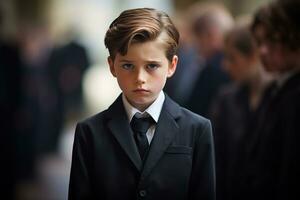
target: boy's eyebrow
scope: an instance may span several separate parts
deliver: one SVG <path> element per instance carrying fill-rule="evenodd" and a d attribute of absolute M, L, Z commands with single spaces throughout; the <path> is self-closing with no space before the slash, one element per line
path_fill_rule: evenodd
<path fill-rule="evenodd" d="M 149 63 L 161 63 L 161 61 L 155 60 L 147 60 L 144 62 Z M 127 62 L 131 63 L 135 61 L 124 59 L 122 59 L 118 62 Z"/>
<path fill-rule="evenodd" d="M 145 62 L 149 63 L 161 63 L 161 61 L 153 60 L 149 60 Z"/>
<path fill-rule="evenodd" d="M 120 62 L 133 62 L 131 60 L 121 59 Z"/>

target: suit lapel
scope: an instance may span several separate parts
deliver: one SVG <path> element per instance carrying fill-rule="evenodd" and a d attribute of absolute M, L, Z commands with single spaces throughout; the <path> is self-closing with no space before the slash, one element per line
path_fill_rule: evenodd
<path fill-rule="evenodd" d="M 110 118 L 108 122 L 108 127 L 120 145 L 133 163 L 140 172 L 142 168 L 142 161 L 138 152 L 134 139 L 133 134 L 130 128 L 125 110 L 123 104 L 121 96 L 121 94 L 117 99 L 110 107 L 108 110 L 108 118 Z"/>
<path fill-rule="evenodd" d="M 159 160 L 163 155 L 168 146 L 170 145 L 174 138 L 178 133 L 179 132 L 179 128 L 177 124 L 175 119 L 179 116 L 179 106 L 176 104 L 166 95 L 166 98 L 164 103 L 155 132 L 154 137 L 151 143 L 148 155 L 145 162 L 142 173 L 141 177 L 144 178 L 149 175 L 149 174 L 153 168 Z"/>

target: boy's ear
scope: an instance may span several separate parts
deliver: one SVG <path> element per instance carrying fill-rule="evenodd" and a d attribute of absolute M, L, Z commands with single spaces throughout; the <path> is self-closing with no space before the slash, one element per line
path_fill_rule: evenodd
<path fill-rule="evenodd" d="M 172 61 L 169 66 L 168 71 L 167 77 L 169 78 L 170 77 L 175 73 L 178 61 L 178 56 L 176 55 L 174 55 L 172 59 Z"/>
<path fill-rule="evenodd" d="M 111 74 L 115 77 L 116 77 L 114 66 L 114 62 L 112 58 L 109 56 L 107 59 L 110 69 Z"/>

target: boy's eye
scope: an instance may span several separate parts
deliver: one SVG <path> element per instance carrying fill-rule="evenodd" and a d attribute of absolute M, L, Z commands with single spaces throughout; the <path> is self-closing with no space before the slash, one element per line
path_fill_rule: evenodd
<path fill-rule="evenodd" d="M 160 66 L 157 64 L 148 64 L 147 67 L 149 70 L 154 70 L 158 68 Z"/>
<path fill-rule="evenodd" d="M 126 63 L 128 64 L 123 64 L 121 67 L 124 69 L 129 70 L 133 69 L 133 65 L 131 64 Z"/>

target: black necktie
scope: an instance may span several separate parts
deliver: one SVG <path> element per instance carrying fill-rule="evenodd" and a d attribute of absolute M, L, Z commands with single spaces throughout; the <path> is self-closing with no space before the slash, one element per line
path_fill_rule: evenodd
<path fill-rule="evenodd" d="M 149 143 L 147 138 L 146 133 L 149 128 L 154 122 L 152 118 L 150 117 L 142 118 L 138 118 L 134 116 L 131 121 L 130 124 L 132 129 L 134 133 L 134 137 L 140 154 L 142 160 L 144 160 L 147 152 L 149 148 Z"/>

